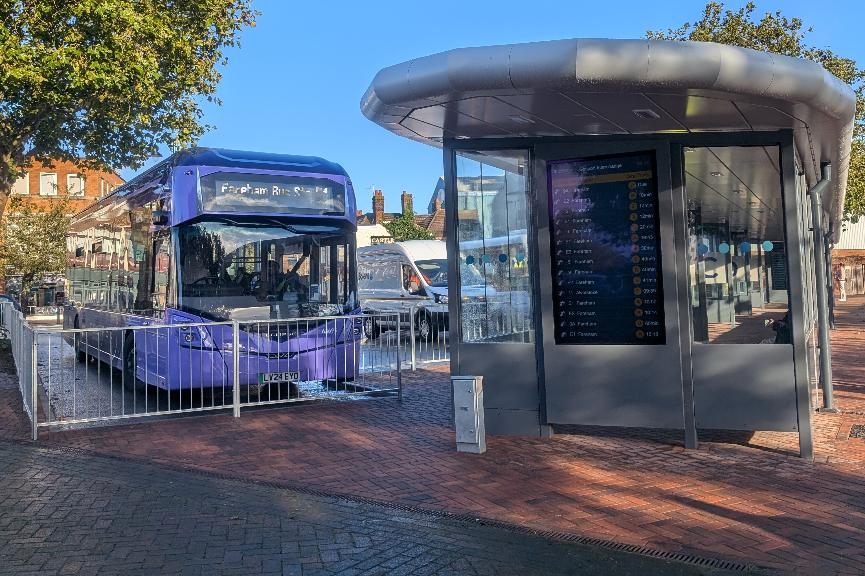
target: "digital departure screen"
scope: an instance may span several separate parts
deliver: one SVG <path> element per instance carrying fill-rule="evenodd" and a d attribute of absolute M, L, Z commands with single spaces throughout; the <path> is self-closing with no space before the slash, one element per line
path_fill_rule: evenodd
<path fill-rule="evenodd" d="M 340 215 L 345 214 L 345 191 L 344 186 L 332 180 L 324 178 L 219 172 L 201 177 L 201 201 L 203 210 L 220 212 L 229 211 L 256 213 L 327 214 Z"/>
<path fill-rule="evenodd" d="M 651 151 L 621 155 L 554 161 L 548 163 L 548 185 L 551 233 L 551 250 L 556 344 L 665 344 L 655 155 Z"/>

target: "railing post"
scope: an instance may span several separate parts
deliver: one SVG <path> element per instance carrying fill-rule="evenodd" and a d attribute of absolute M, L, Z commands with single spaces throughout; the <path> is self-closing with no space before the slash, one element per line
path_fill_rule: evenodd
<path fill-rule="evenodd" d="M 239 331 L 239 324 L 236 320 L 232 322 L 232 345 L 233 363 L 232 367 L 233 379 L 233 414 L 235 418 L 240 418 L 240 385 L 239 370 L 240 366 Z"/>
<path fill-rule="evenodd" d="M 403 395 L 401 371 L 401 356 L 400 352 L 401 344 L 401 313 L 397 312 L 397 325 L 396 348 L 396 362 L 397 376 L 398 400 L 402 402 Z"/>
<path fill-rule="evenodd" d="M 415 307 L 410 307 L 410 335 L 411 357 L 411 367 L 412 371 L 416 371 L 416 346 L 415 323 Z"/>
<path fill-rule="evenodd" d="M 38 388 L 37 357 L 38 335 L 36 331 L 31 331 L 33 337 L 31 351 L 31 412 L 32 438 L 34 441 L 38 440 Z"/>

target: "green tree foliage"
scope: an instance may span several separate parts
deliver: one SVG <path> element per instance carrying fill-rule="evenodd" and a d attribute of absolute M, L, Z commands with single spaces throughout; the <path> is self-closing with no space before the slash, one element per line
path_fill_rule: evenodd
<path fill-rule="evenodd" d="M 82 166 L 136 167 L 157 152 L 159 143 L 176 148 L 192 144 L 208 128 L 200 123 L 202 101 L 219 103 L 214 94 L 221 76 L 218 67 L 225 64 L 224 48 L 236 46 L 241 29 L 256 24 L 250 0 L 0 0 L 0 214 L 19 169 L 33 158 L 41 160 L 62 159 L 73 161 Z"/>
<path fill-rule="evenodd" d="M 34 282 L 41 281 L 44 275 L 63 272 L 66 264 L 66 235 L 69 227 L 68 202 L 63 198 L 52 203 L 49 211 L 39 210 L 32 201 L 19 197 L 11 197 L 6 214 L 0 222 L 0 268 L 7 277 L 11 275 L 22 275 L 21 298 L 23 307 Z"/>
<path fill-rule="evenodd" d="M 788 18 L 779 11 L 766 13 L 758 20 L 755 13 L 756 5 L 753 1 L 736 11 L 725 9 L 723 2 L 709 2 L 704 8 L 700 19 L 693 23 L 687 22 L 678 28 L 646 33 L 649 39 L 707 41 L 733 45 L 813 60 L 840 79 L 849 84 L 854 91 L 857 98 L 852 150 L 845 203 L 845 217 L 854 221 L 865 213 L 865 70 L 859 68 L 854 60 L 837 55 L 827 48 L 821 48 L 809 45 L 805 40 L 810 30 L 800 18 Z"/>
<path fill-rule="evenodd" d="M 399 242 L 409 240 L 428 240 L 433 239 L 432 235 L 427 231 L 416 224 L 412 210 L 408 209 L 398 218 L 383 224 L 395 241 Z"/>

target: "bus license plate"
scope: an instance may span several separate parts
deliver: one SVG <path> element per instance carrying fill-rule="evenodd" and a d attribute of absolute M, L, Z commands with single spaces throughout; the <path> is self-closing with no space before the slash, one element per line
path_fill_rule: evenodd
<path fill-rule="evenodd" d="M 299 380 L 299 371 L 288 371 L 286 372 L 262 373 L 259 374 L 259 384 L 282 383 L 295 381 Z"/>

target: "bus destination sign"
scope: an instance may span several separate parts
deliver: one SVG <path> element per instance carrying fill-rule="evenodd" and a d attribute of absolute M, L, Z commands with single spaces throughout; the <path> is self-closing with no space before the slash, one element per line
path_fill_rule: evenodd
<path fill-rule="evenodd" d="M 551 250 L 556 344 L 665 344 L 655 159 L 651 151 L 622 155 L 553 161 L 548 166 L 548 189 L 550 206 Z"/>
<path fill-rule="evenodd" d="M 345 189 L 340 183 L 324 178 L 282 176 L 259 174 L 217 173 L 201 177 L 201 199 L 203 211 L 222 211 L 312 214 L 341 215 L 345 213 Z"/>

